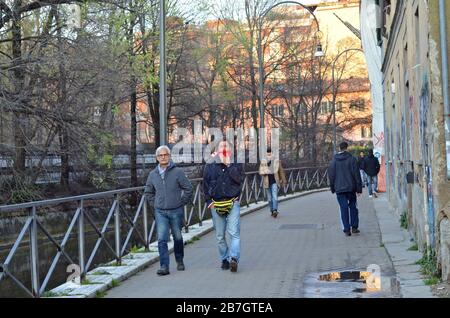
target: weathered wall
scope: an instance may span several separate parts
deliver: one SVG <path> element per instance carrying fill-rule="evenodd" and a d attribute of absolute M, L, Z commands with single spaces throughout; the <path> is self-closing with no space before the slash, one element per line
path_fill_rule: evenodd
<path fill-rule="evenodd" d="M 430 247 L 437 252 L 439 263 L 443 271 L 443 276 L 446 280 L 450 267 L 448 245 L 450 244 L 448 214 L 448 203 L 450 199 L 450 183 L 447 177 L 447 167 L 445 141 L 444 108 L 443 104 L 439 23 L 439 1 L 428 1 L 409 0 L 407 1 L 397 1 L 400 5 L 396 7 L 397 11 L 392 13 L 387 25 L 388 39 L 384 41 L 383 87 L 385 100 L 386 148 L 388 164 L 388 187 L 389 198 L 399 214 L 407 213 L 411 231 L 416 237 L 420 250 Z M 414 172 L 414 181 L 411 185 L 406 182 L 407 172 Z M 446 14 L 450 18 L 450 8 L 447 3 Z M 448 34 L 450 34 L 449 23 L 447 23 Z"/>

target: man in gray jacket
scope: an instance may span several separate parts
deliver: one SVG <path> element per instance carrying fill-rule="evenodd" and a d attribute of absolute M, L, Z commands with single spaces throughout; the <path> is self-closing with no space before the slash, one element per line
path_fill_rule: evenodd
<path fill-rule="evenodd" d="M 156 151 L 156 157 L 159 164 L 156 168 L 149 173 L 144 192 L 150 204 L 154 207 L 158 241 L 158 248 L 160 256 L 160 268 L 157 272 L 158 275 L 169 275 L 169 256 L 167 243 L 169 239 L 169 228 L 171 230 L 174 241 L 174 252 L 177 265 L 177 270 L 184 270 L 185 268 L 183 261 L 184 253 L 184 244 L 181 231 L 184 219 L 184 205 L 190 202 L 193 193 L 192 186 L 190 182 L 182 170 L 174 165 L 170 158 L 170 149 L 166 146 L 160 146 Z"/>

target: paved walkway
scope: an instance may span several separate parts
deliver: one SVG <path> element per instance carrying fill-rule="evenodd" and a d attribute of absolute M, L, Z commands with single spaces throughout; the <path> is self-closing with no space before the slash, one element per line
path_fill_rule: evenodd
<path fill-rule="evenodd" d="M 346 238 L 342 232 L 336 198 L 329 192 L 322 192 L 283 202 L 279 206 L 280 214 L 276 220 L 270 216 L 267 208 L 243 217 L 241 221 L 241 259 L 237 273 L 221 270 L 215 239 L 214 232 L 207 234 L 193 244 L 187 245 L 185 249 L 185 258 L 186 272 L 176 272 L 173 253 L 171 256 L 171 275 L 161 277 L 156 275 L 159 264 L 154 265 L 123 282 L 117 287 L 109 291 L 106 297 L 185 297 L 220 298 L 235 297 L 239 298 L 294 297 L 365 297 L 350 291 L 341 292 L 337 285 L 329 290 L 323 285 L 319 287 L 310 284 L 311 278 L 322 272 L 356 270 L 365 271 L 369 264 L 379 264 L 383 278 L 395 276 L 392 263 L 385 249 L 381 243 L 381 235 L 372 200 L 365 196 L 359 200 L 361 234 Z M 393 297 L 389 290 L 380 297 Z"/>

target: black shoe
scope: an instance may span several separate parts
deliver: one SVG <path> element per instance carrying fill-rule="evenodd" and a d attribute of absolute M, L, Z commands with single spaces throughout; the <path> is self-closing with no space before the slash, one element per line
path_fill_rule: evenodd
<path fill-rule="evenodd" d="M 177 270 L 180 271 L 184 271 L 185 269 L 185 267 L 183 261 L 179 262 L 177 262 Z"/>
<path fill-rule="evenodd" d="M 360 230 L 356 228 L 352 228 L 352 231 L 351 232 L 355 234 L 359 234 L 360 232 Z"/>
<path fill-rule="evenodd" d="M 349 231 L 344 231 L 346 237 L 347 235 L 347 237 L 351 236 L 351 232 Z"/>
<path fill-rule="evenodd" d="M 222 268 L 224 270 L 228 270 L 230 269 L 230 265 L 229 261 L 225 259 L 225 260 L 222 261 L 221 269 Z"/>
<path fill-rule="evenodd" d="M 237 272 L 238 264 L 237 260 L 234 258 L 232 258 L 230 264 L 231 272 Z"/>
<path fill-rule="evenodd" d="M 278 211 L 274 211 L 272 214 L 272 215 L 275 219 L 279 213 Z"/>
<path fill-rule="evenodd" d="M 157 272 L 158 275 L 160 276 L 169 275 L 170 273 L 168 269 L 166 268 L 160 268 Z"/>

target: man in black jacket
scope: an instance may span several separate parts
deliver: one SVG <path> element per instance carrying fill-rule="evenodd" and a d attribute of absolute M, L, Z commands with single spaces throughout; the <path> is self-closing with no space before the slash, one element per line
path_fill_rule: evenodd
<path fill-rule="evenodd" d="M 241 187 L 245 176 L 242 164 L 235 163 L 231 163 L 232 149 L 231 145 L 226 141 L 221 141 L 218 145 L 218 150 L 216 156 L 218 162 L 205 165 L 203 180 L 203 190 L 208 207 L 211 211 L 218 247 L 221 264 L 221 268 L 225 270 L 231 269 L 232 272 L 236 272 L 240 256 L 240 206 L 239 199 L 241 192 Z M 225 231 L 227 231 L 230 237 L 230 246 L 229 248 L 226 239 Z"/>
<path fill-rule="evenodd" d="M 340 144 L 340 152 L 335 155 L 329 167 L 328 172 L 330 183 L 331 192 L 337 194 L 337 199 L 339 203 L 340 207 L 343 230 L 346 236 L 351 236 L 351 233 L 360 233 L 359 228 L 359 221 L 357 205 L 357 193 L 358 197 L 362 192 L 362 185 L 361 176 L 358 168 L 357 161 L 347 150 L 348 145 L 345 141 Z"/>
<path fill-rule="evenodd" d="M 374 150 L 370 149 L 368 155 L 364 160 L 364 170 L 367 176 L 368 181 L 368 185 L 369 197 L 373 196 L 377 197 L 377 192 L 378 192 L 377 188 L 378 182 L 377 176 L 380 170 L 380 165 L 378 159 L 374 156 L 373 151 Z"/>

